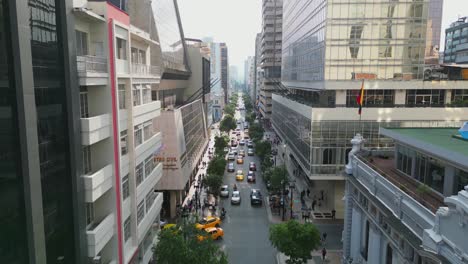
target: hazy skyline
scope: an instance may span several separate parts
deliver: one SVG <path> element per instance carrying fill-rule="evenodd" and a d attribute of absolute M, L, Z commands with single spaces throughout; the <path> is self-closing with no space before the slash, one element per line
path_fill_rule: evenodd
<path fill-rule="evenodd" d="M 229 60 L 229 64 L 237 66 L 239 79 L 243 79 L 244 71 L 244 62 L 248 56 L 253 56 L 255 52 L 255 37 L 257 33 L 261 31 L 261 6 L 262 0 L 178 0 L 178 3 L 185 37 L 201 39 L 205 37 L 212 37 L 215 42 L 224 42 L 228 45 Z M 459 17 L 468 16 L 468 0 L 445 0 L 443 10 L 442 26 L 440 50 L 444 50 L 445 34 L 445 29 Z"/>

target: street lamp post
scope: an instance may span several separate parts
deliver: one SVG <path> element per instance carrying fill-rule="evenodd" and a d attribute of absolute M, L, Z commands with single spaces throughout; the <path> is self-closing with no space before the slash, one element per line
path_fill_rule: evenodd
<path fill-rule="evenodd" d="M 198 216 L 199 197 L 198 199 L 198 183 L 197 183 L 194 185 L 195 189 L 195 205 L 196 213 Z"/>
<path fill-rule="evenodd" d="M 293 192 L 295 188 L 294 181 L 290 182 L 289 188 L 291 193 L 291 200 L 290 204 L 291 210 L 290 215 L 290 219 L 293 219 L 293 201 L 294 203 L 293 196 Z"/>
<path fill-rule="evenodd" d="M 285 196 L 284 198 L 285 190 L 285 186 L 286 182 L 282 180 L 281 183 L 283 188 L 282 193 L 282 207 L 283 211 L 282 216 L 282 221 L 285 221 Z"/>

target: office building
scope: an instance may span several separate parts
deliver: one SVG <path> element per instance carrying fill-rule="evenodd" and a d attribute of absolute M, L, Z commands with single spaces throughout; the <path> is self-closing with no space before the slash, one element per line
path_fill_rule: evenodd
<path fill-rule="evenodd" d="M 261 53 L 261 66 L 263 73 L 263 77 L 260 86 L 259 110 L 267 125 L 270 126 L 270 117 L 272 109 L 272 91 L 276 90 L 281 76 L 281 62 L 282 58 L 281 54 L 282 48 L 283 0 L 263 0 L 262 9 L 262 30 Z"/>
<path fill-rule="evenodd" d="M 352 138 L 353 149 L 346 169 L 347 175 L 345 198 L 346 212 L 343 236 L 343 263 L 465 263 L 468 259 L 468 249 L 466 245 L 468 213 L 468 140 L 459 135 L 456 128 L 381 128 L 380 134 L 395 141 L 394 148 L 383 151 L 367 147 L 365 141 L 360 135 Z"/>
<path fill-rule="evenodd" d="M 467 118 L 468 109 L 452 104 L 453 96 L 462 97 L 468 88 L 468 83 L 460 78 L 459 70 L 454 67 L 445 69 L 449 74 L 442 80 L 424 80 L 426 44 L 434 45 L 435 40 L 427 41 L 426 36 L 428 29 L 427 21 L 435 15 L 429 1 L 405 3 L 370 0 L 358 2 L 349 2 L 322 0 L 305 0 L 299 1 L 285 0 L 283 8 L 282 75 L 282 92 L 273 95 L 273 106 L 272 123 L 286 150 L 286 164 L 290 173 L 307 181 L 313 193 L 324 193 L 326 197 L 320 210 L 326 213 L 335 208 L 337 218 L 343 218 L 342 196 L 344 189 L 344 178 L 341 173 L 351 147 L 347 139 L 359 131 L 365 137 L 370 148 L 382 149 L 392 147 L 392 141 L 378 133 L 379 127 L 438 126 L 451 126 Z M 362 86 L 364 87 L 364 98 L 362 114 L 358 114 L 357 96 Z"/>
<path fill-rule="evenodd" d="M 219 122 L 222 116 L 225 103 L 224 99 L 225 97 L 225 90 L 223 85 L 223 81 L 225 76 L 223 78 L 222 68 L 221 43 L 212 42 L 208 42 L 210 45 L 211 53 L 210 62 L 211 76 L 213 84 L 211 89 L 212 107 L 213 122 Z M 212 39 L 207 39 L 207 41 L 211 40 Z M 225 82 L 227 83 L 227 78 Z"/>
<path fill-rule="evenodd" d="M 468 64 L 468 17 L 461 17 L 456 21 L 451 24 L 450 27 L 445 30 L 445 46 L 444 57 L 443 62 L 449 64 L 453 63 L 458 64 Z"/>
<path fill-rule="evenodd" d="M 245 90 L 248 94 L 251 89 L 252 89 L 253 85 L 253 77 L 252 79 L 253 70 L 254 56 L 248 56 L 246 60 L 244 62 L 244 84 Z"/>
<path fill-rule="evenodd" d="M 251 94 L 252 102 L 256 110 L 258 111 L 258 103 L 260 92 L 260 85 L 262 81 L 262 75 L 263 75 L 261 67 L 261 51 L 262 39 L 262 35 L 261 33 L 257 33 L 255 43 L 255 85 L 254 89 Z"/>
<path fill-rule="evenodd" d="M 227 43 L 220 43 L 220 53 L 221 81 L 221 85 L 224 92 L 224 103 L 227 104 L 228 102 L 228 97 L 230 96 L 229 77 L 229 71 L 228 52 L 228 48 L 226 44 Z"/>
<path fill-rule="evenodd" d="M 76 83 L 76 56 L 73 41 L 74 37 L 73 20 L 68 14 L 73 1 L 11 1 L 1 0 L 0 5 L 1 17 L 0 30 L 0 54 L 1 66 L 0 81 L 2 102 L 0 110 L 2 157 L 0 161 L 1 166 L 0 181 L 0 263 L 84 263 L 86 242 L 83 191 L 80 176 L 82 171 L 80 137 L 79 106 L 79 89 Z"/>
<path fill-rule="evenodd" d="M 215 110 L 216 96 L 211 98 L 217 87 L 211 87 L 209 74 L 211 70 L 207 59 L 208 45 L 211 59 L 218 58 L 218 51 L 212 45 L 196 39 L 185 39 L 176 1 L 170 0 L 160 0 L 154 3 L 158 9 L 154 12 L 156 25 L 163 24 L 164 26 L 158 27 L 161 45 L 163 66 L 160 84 L 153 91 L 153 96 L 160 100 L 162 105 L 161 114 L 153 124 L 154 130 L 162 132 L 162 140 L 163 144 L 155 153 L 157 161 L 162 163 L 163 177 L 157 184 L 157 190 L 163 192 L 164 197 L 163 210 L 165 219 L 176 217 L 176 204 L 182 204 L 198 171 L 198 167 L 208 144 L 208 137 L 207 120 L 205 108 L 206 100 L 209 94 Z M 163 41 L 162 36 L 168 36 Z"/>

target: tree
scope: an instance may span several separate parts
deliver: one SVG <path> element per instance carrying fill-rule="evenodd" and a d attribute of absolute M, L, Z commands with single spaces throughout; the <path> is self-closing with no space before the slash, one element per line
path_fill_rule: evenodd
<path fill-rule="evenodd" d="M 294 220 L 289 220 L 291 221 L 270 226 L 270 240 L 273 246 L 290 258 L 285 263 L 292 264 L 301 264 L 312 258 L 311 252 L 319 247 L 320 243 L 320 234 L 317 228 L 313 224 L 309 223 L 302 224 Z"/>
<path fill-rule="evenodd" d="M 224 171 L 227 163 L 223 156 L 216 156 L 208 163 L 207 174 L 222 176 L 223 174 L 224 176 Z"/>
<path fill-rule="evenodd" d="M 261 141 L 256 144 L 255 149 L 256 153 L 260 158 L 262 160 L 267 157 L 269 158 L 271 155 L 271 143 L 267 141 Z"/>
<path fill-rule="evenodd" d="M 233 116 L 235 113 L 235 105 L 234 107 L 230 104 L 226 105 L 224 108 L 224 112 L 225 114 Z"/>
<path fill-rule="evenodd" d="M 256 116 L 256 114 L 250 111 L 247 111 L 246 116 L 246 121 L 250 123 L 251 125 L 254 121 Z"/>
<path fill-rule="evenodd" d="M 282 189 L 284 184 L 288 184 L 288 174 L 286 169 L 284 165 L 279 167 L 275 167 L 271 169 L 270 176 L 270 185 L 272 190 L 278 191 Z"/>
<path fill-rule="evenodd" d="M 264 130 L 262 126 L 259 124 L 254 123 L 249 126 L 249 134 L 253 141 L 256 142 L 260 141 L 263 137 Z"/>
<path fill-rule="evenodd" d="M 215 142 L 214 146 L 215 150 L 215 155 L 222 156 L 224 155 L 224 147 L 225 149 L 228 145 L 228 140 L 226 137 L 222 136 L 216 136 L 215 138 Z"/>
<path fill-rule="evenodd" d="M 220 124 L 220 130 L 224 132 L 228 132 L 231 130 L 236 128 L 236 122 L 233 117 L 234 116 L 229 115 L 225 115 L 223 119 Z"/>
<path fill-rule="evenodd" d="M 208 174 L 207 176 L 203 178 L 203 185 L 207 186 L 210 192 L 215 195 L 217 196 L 221 187 L 223 181 L 223 177 L 220 175 L 212 174 Z"/>
<path fill-rule="evenodd" d="M 197 238 L 203 231 L 195 229 L 193 221 L 181 226 L 180 230 L 175 231 L 172 229 L 163 229 L 159 235 L 159 241 L 155 248 L 155 252 L 154 256 L 156 263 L 163 264 L 181 264 L 185 263 L 198 264 L 212 263 L 217 264 L 227 264 L 228 262 L 226 254 L 210 239 L 205 239 L 200 242 Z"/>

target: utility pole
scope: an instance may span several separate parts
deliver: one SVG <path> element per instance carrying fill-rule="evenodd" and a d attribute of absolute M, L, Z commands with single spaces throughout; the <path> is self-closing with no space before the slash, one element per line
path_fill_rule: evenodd
<path fill-rule="evenodd" d="M 282 221 L 285 221 L 285 201 L 284 197 L 285 189 L 285 183 L 284 181 L 280 182 L 282 183 L 283 190 L 282 191 L 282 206 L 283 212 L 282 217 Z"/>

